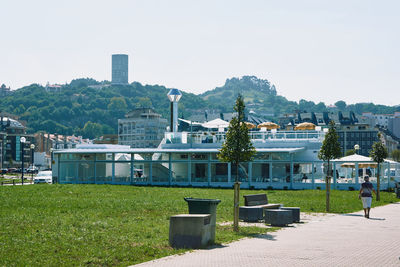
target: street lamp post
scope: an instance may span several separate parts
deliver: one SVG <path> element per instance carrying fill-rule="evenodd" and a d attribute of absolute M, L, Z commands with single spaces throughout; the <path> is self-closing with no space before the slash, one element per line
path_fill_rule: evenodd
<path fill-rule="evenodd" d="M 23 186 L 24 182 L 23 180 L 24 178 L 24 145 L 26 141 L 26 138 L 25 137 L 21 137 L 20 140 L 20 144 L 22 145 L 20 145 L 22 152 L 22 158 L 21 163 L 22 161 L 21 166 L 22 164 L 21 173 L 21 182 Z"/>
<path fill-rule="evenodd" d="M 35 170 L 34 167 L 34 153 L 35 145 L 33 144 L 30 145 L 31 153 L 31 161 L 32 171 L 31 169 L 32 173 L 31 171 L 32 174 L 31 179 L 31 183 L 33 183 L 33 175 Z"/>
<path fill-rule="evenodd" d="M 176 133 L 178 130 L 178 103 L 181 97 L 182 97 L 182 93 L 177 89 L 171 89 L 167 95 L 171 103 L 171 127 L 170 131 L 174 133 Z"/>
<path fill-rule="evenodd" d="M 51 148 L 50 149 L 50 155 L 51 159 L 50 164 L 49 166 L 52 171 L 53 154 L 53 150 L 55 149 Z"/>
<path fill-rule="evenodd" d="M 52 148 L 50 148 L 50 152 L 51 156 L 50 166 L 49 166 L 52 171 L 53 171 L 52 165 L 53 165 L 53 153 L 54 149 Z M 53 175 L 53 172 L 52 173 L 52 184 L 54 184 L 56 182 Z"/>

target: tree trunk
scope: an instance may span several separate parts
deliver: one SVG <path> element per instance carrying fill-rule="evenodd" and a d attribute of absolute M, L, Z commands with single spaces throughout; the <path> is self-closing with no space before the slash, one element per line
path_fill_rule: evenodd
<path fill-rule="evenodd" d="M 235 232 L 238 232 L 239 230 L 239 200 L 240 186 L 240 182 L 236 181 L 234 184 L 234 227 L 233 227 Z"/>
<path fill-rule="evenodd" d="M 377 201 L 380 201 L 380 163 L 378 163 L 378 166 L 377 171 L 378 169 L 377 178 L 377 183 L 376 198 Z"/>
<path fill-rule="evenodd" d="M 326 178 L 325 183 L 326 181 L 326 212 L 329 212 L 330 210 L 330 175 L 329 177 L 330 171 L 330 163 L 328 159 L 328 165 Z"/>
<path fill-rule="evenodd" d="M 234 185 L 234 227 L 233 227 L 235 232 L 238 232 L 239 230 L 239 195 L 240 191 L 239 172 L 239 162 L 237 162 L 236 165 L 236 179 Z"/>

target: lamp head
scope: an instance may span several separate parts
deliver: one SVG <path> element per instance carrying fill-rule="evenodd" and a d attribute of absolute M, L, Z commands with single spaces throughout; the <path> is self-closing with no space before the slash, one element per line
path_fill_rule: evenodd
<path fill-rule="evenodd" d="M 177 89 L 171 89 L 168 93 L 167 95 L 170 101 L 173 102 L 178 102 L 182 96 L 182 93 Z"/>

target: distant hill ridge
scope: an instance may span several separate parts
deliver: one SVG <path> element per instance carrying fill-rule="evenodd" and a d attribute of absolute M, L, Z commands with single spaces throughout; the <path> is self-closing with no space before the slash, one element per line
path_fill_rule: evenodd
<path fill-rule="evenodd" d="M 106 81 L 101 82 L 88 78 L 74 80 L 52 91 L 38 84 L 33 84 L 16 90 L 10 95 L 2 97 L 0 101 L 0 110 L 18 116 L 20 120 L 26 121 L 29 132 L 45 131 L 52 133 L 81 135 L 86 138 L 93 138 L 105 134 L 117 132 L 117 120 L 124 117 L 127 112 L 137 107 L 152 107 L 165 118 L 169 119 L 169 101 L 166 96 L 170 88 L 158 85 L 143 85 L 137 82 L 124 86 L 115 86 Z M 242 76 L 244 77 L 227 79 L 224 85 L 199 95 L 183 92 L 183 96 L 179 104 L 179 116 L 186 118 L 192 115 L 202 113 L 206 110 L 212 110 L 216 112 L 232 112 L 237 94 L 241 93 L 244 97 L 247 110 L 252 110 L 260 117 L 271 120 L 275 119 L 278 114 L 307 111 L 322 112 L 328 110 L 323 102 L 316 104 L 312 101 L 302 100 L 298 102 L 288 100 L 284 97 L 277 94 L 275 86 L 265 79 L 260 79 L 254 76 Z M 400 106 L 392 107 L 381 105 L 375 105 L 371 103 L 361 103 L 353 105 L 348 105 L 343 101 L 337 101 L 338 110 L 347 111 L 352 110 L 357 114 L 364 112 L 382 113 L 389 114 L 400 110 Z"/>

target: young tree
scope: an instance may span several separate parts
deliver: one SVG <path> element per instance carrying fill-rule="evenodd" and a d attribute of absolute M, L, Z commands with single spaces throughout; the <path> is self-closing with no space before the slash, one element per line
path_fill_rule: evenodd
<path fill-rule="evenodd" d="M 234 109 L 237 113 L 236 117 L 232 118 L 227 132 L 225 141 L 222 146 L 218 155 L 219 160 L 226 162 L 231 162 L 232 166 L 236 166 L 236 175 L 234 187 L 234 231 L 238 231 L 239 199 L 240 184 L 239 181 L 239 168 L 240 162 L 245 162 L 250 161 L 253 157 L 255 155 L 256 151 L 251 142 L 247 127 L 244 122 L 244 111 L 245 107 L 243 99 L 241 95 L 239 94 L 236 100 L 236 103 Z"/>
<path fill-rule="evenodd" d="M 332 120 L 329 125 L 329 129 L 325 137 L 322 145 L 318 155 L 318 158 L 324 161 L 327 161 L 328 167 L 325 181 L 326 185 L 326 211 L 329 212 L 330 208 L 330 181 L 331 179 L 330 160 L 338 158 L 341 156 L 341 151 L 340 144 L 338 139 L 338 135 L 335 129 L 335 124 Z"/>
<path fill-rule="evenodd" d="M 378 164 L 377 173 L 377 181 L 376 200 L 379 201 L 380 199 L 380 165 L 388 155 L 387 149 L 381 141 L 380 141 L 373 143 L 372 149 L 370 153 L 370 157 Z M 380 139 L 380 134 L 378 134 L 378 135 Z"/>

